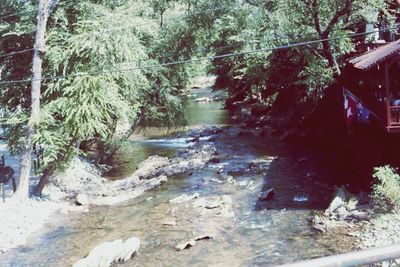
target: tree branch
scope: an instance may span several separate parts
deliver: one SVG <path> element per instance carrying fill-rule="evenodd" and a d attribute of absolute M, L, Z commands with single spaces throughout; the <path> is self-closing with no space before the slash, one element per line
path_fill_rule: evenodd
<path fill-rule="evenodd" d="M 328 37 L 331 32 L 332 31 L 334 26 L 342 16 L 348 15 L 350 13 L 352 5 L 352 0 L 345 0 L 344 7 L 335 13 L 335 14 L 331 20 L 328 24 L 325 30 L 323 31 L 322 36 L 324 38 Z M 317 0 L 313 0 L 315 1 Z"/>

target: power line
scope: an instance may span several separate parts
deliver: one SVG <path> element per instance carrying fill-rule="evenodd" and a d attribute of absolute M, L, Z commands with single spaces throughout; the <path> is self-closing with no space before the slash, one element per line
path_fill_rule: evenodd
<path fill-rule="evenodd" d="M 10 14 L 6 15 L 0 17 L 0 21 L 1 20 L 12 17 L 17 16 L 17 15 L 27 13 L 31 11 L 29 10 L 24 10 Z"/>
<path fill-rule="evenodd" d="M 12 56 L 19 54 L 25 53 L 26 52 L 36 50 L 33 48 L 29 48 L 27 49 L 26 49 L 18 51 L 13 52 L 6 54 L 4 54 L 0 55 L 0 59 L 1 58 Z"/>
<path fill-rule="evenodd" d="M 388 30 L 395 27 L 391 27 L 385 29 L 377 30 L 366 32 L 351 34 L 322 39 L 318 39 L 310 41 L 301 42 L 285 45 L 273 47 L 264 48 L 240 52 L 231 53 L 220 55 L 208 57 L 170 62 L 160 64 L 156 64 L 143 66 L 138 66 L 129 68 L 100 71 L 89 72 L 66 75 L 55 76 L 49 77 L 45 77 L 37 80 L 47 81 L 64 79 L 76 77 L 93 76 L 116 73 L 119 72 L 124 72 L 136 70 L 142 70 L 158 68 L 171 66 L 183 64 L 199 62 L 202 61 L 219 59 L 263 52 L 269 52 L 271 51 L 287 49 L 305 46 L 319 43 L 324 42 L 337 40 L 350 37 L 354 37 L 358 36 L 365 35 Z M 10 84 L 30 82 L 34 79 L 25 79 L 23 80 L 15 80 L 0 82 L 0 85 L 5 85 Z"/>

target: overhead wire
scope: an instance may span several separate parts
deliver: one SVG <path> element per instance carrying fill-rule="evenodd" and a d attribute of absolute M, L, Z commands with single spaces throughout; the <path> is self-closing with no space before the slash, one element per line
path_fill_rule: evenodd
<path fill-rule="evenodd" d="M 5 54 L 0 54 L 0 58 L 8 57 L 13 56 L 15 55 L 24 53 L 35 50 L 34 48 L 29 48 L 27 49 L 26 49 L 18 51 L 12 52 Z"/>
<path fill-rule="evenodd" d="M 371 34 L 392 29 L 397 29 L 397 25 L 396 27 L 390 27 L 378 30 L 370 31 L 366 31 L 361 33 L 357 33 L 338 36 L 328 38 L 324 38 L 308 41 L 300 42 L 284 45 L 272 47 L 262 48 L 253 50 L 230 53 L 219 55 L 207 57 L 169 62 L 158 64 L 154 64 L 142 66 L 138 66 L 127 68 L 106 70 L 102 71 L 85 72 L 73 74 L 47 77 L 44 77 L 40 79 L 35 79 L 35 81 L 39 80 L 44 81 L 58 80 L 63 79 L 81 77 L 90 76 L 94 76 L 106 74 L 111 74 L 120 72 L 124 72 L 136 70 L 142 70 L 166 67 L 171 66 L 198 62 L 210 60 L 221 59 L 229 57 L 233 57 L 263 52 L 269 52 L 271 51 L 287 49 L 305 46 L 324 42 L 338 40 L 346 38 L 359 36 Z M 16 84 L 30 82 L 34 81 L 34 79 L 25 79 L 21 80 L 13 80 L 0 82 L 0 85 Z M 124 64 L 133 63 L 131 62 L 127 62 Z"/>
<path fill-rule="evenodd" d="M 29 10 L 21 10 L 23 11 L 16 12 L 11 14 L 0 16 L 0 20 L 1 20 L 12 17 L 17 16 L 17 15 L 27 13 L 31 11 Z"/>

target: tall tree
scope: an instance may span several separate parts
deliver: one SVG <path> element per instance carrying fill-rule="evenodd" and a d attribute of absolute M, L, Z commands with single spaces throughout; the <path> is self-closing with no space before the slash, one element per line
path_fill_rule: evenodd
<path fill-rule="evenodd" d="M 19 183 L 15 197 L 22 202 L 27 199 L 29 195 L 29 184 L 31 169 L 31 156 L 33 148 L 33 137 L 35 133 L 36 126 L 39 121 L 40 107 L 41 89 L 42 69 L 43 57 L 46 51 L 45 42 L 45 37 L 46 27 L 50 10 L 51 0 L 40 0 L 38 6 L 37 25 L 34 48 L 34 54 L 32 64 L 31 95 L 31 100 L 30 115 L 28 123 L 25 127 L 24 131 L 25 133 L 25 139 L 21 148 L 20 169 Z"/>

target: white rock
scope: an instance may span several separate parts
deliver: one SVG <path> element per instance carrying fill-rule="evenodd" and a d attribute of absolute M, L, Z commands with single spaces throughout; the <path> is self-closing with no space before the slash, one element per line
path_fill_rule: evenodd
<path fill-rule="evenodd" d="M 109 267 L 112 263 L 124 262 L 130 259 L 133 254 L 137 252 L 140 246 L 140 239 L 136 237 L 133 237 L 128 239 L 124 242 L 120 239 L 109 242 L 102 243 L 91 250 L 87 257 L 80 260 L 73 264 L 73 267 Z"/>
<path fill-rule="evenodd" d="M 114 260 L 118 262 L 125 262 L 129 260 L 132 256 L 133 254 L 137 253 L 140 247 L 140 239 L 136 237 L 131 237 L 124 242 L 120 251 L 116 258 Z"/>
<path fill-rule="evenodd" d="M 80 193 L 82 194 L 78 194 L 77 198 L 77 202 L 82 205 L 87 205 L 89 202 L 89 198 L 86 194 Z"/>

